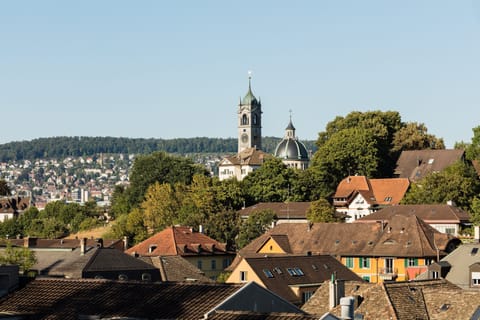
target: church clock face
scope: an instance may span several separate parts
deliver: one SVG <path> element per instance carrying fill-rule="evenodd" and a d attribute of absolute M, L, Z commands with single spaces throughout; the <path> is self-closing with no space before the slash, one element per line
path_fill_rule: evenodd
<path fill-rule="evenodd" d="M 248 135 L 245 133 L 241 135 L 241 140 L 243 143 L 247 143 L 248 141 Z"/>

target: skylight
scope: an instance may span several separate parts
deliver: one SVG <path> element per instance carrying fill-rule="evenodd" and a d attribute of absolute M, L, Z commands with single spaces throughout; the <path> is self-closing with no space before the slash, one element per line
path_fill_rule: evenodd
<path fill-rule="evenodd" d="M 279 267 L 275 267 L 274 270 L 277 274 L 282 274 L 283 273 L 281 269 Z"/>
<path fill-rule="evenodd" d="M 478 247 L 475 247 L 471 249 L 471 253 L 469 253 L 473 256 L 477 254 L 479 249 Z"/>
<path fill-rule="evenodd" d="M 304 273 L 300 268 L 296 267 L 292 268 L 287 268 L 287 272 L 288 272 L 290 276 L 303 276 L 304 274 Z"/>
<path fill-rule="evenodd" d="M 263 271 L 267 278 L 273 278 L 274 276 L 270 270 L 268 269 L 263 269 Z"/>

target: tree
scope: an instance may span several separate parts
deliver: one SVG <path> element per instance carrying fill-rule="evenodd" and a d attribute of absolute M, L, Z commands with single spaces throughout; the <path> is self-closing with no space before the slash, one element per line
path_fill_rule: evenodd
<path fill-rule="evenodd" d="M 480 197 L 479 199 L 476 195 L 472 201 L 471 207 L 470 210 L 470 222 L 475 226 L 480 226 Z"/>
<path fill-rule="evenodd" d="M 470 160 L 479 160 L 480 158 L 480 126 L 478 126 L 472 129 L 473 133 L 473 136 L 471 140 L 471 143 L 467 146 L 466 151 L 466 158 Z"/>
<path fill-rule="evenodd" d="M 246 191 L 246 194 L 250 197 L 249 204 L 261 202 L 281 202 L 287 200 L 289 195 L 289 190 L 294 174 L 293 169 L 289 168 L 278 158 L 270 158 L 265 161 L 261 167 L 247 176 L 242 181 Z"/>
<path fill-rule="evenodd" d="M 130 189 L 128 193 L 130 207 L 138 206 L 144 199 L 145 194 L 149 186 L 157 182 L 161 184 L 166 183 L 173 185 L 176 183 L 190 184 L 194 174 L 209 175 L 205 168 L 195 164 L 189 159 L 169 155 L 164 152 L 154 152 L 154 153 L 137 157 L 133 165 L 130 176 Z"/>
<path fill-rule="evenodd" d="M 359 174 L 371 177 L 388 177 L 392 176 L 397 154 L 391 150 L 394 135 L 403 126 L 398 112 L 392 111 L 375 111 L 361 112 L 355 111 L 350 113 L 345 117 L 337 117 L 332 121 L 328 123 L 324 132 L 320 132 L 316 143 L 318 148 L 314 155 L 311 164 L 312 170 L 323 185 L 321 189 L 324 196 L 334 191 L 340 180 L 350 174 Z"/>
<path fill-rule="evenodd" d="M 480 181 L 474 168 L 468 163 L 459 161 L 440 172 L 434 172 L 429 174 L 421 180 L 411 185 L 409 190 L 402 200 L 402 204 L 443 204 L 451 200 L 459 207 L 468 211 L 473 202 L 474 197 L 480 194 Z"/>
<path fill-rule="evenodd" d="M 161 231 L 166 227 L 174 225 L 177 220 L 177 214 L 180 208 L 180 204 L 176 196 L 175 189 L 170 184 L 166 183 L 161 184 L 157 182 L 148 188 L 145 198 L 141 205 L 141 209 L 143 213 L 143 220 L 144 224 L 148 229 L 150 233 Z"/>
<path fill-rule="evenodd" d="M 237 240 L 237 246 L 239 249 L 242 248 L 256 238 L 263 234 L 272 224 L 276 217 L 275 213 L 271 210 L 264 210 L 260 211 L 252 212 L 249 216 L 247 220 L 242 222 L 240 228 Z"/>
<path fill-rule="evenodd" d="M 239 232 L 239 226 L 241 222 L 237 211 L 233 210 L 228 210 L 211 215 L 205 226 L 208 236 L 218 241 L 226 244 L 227 248 L 232 249 L 235 243 L 235 239 Z"/>
<path fill-rule="evenodd" d="M 4 179 L 0 179 L 0 196 L 7 196 L 11 195 L 11 190 L 7 183 Z"/>
<path fill-rule="evenodd" d="M 310 206 L 307 211 L 307 220 L 314 223 L 319 222 L 338 222 L 339 220 L 335 215 L 335 209 L 326 199 L 322 198 L 318 200 L 311 202 Z"/>
<path fill-rule="evenodd" d="M 425 125 L 426 124 L 414 122 L 411 122 L 406 124 L 400 129 L 395 133 L 393 141 L 393 151 L 413 150 L 434 149 L 445 149 L 443 139 L 435 137 L 435 136 L 427 133 L 427 129 Z"/>
<path fill-rule="evenodd" d="M 0 264 L 8 264 L 19 265 L 20 272 L 25 275 L 33 266 L 37 261 L 36 257 L 34 252 L 25 247 L 19 248 L 14 248 L 10 242 L 11 241 L 6 241 L 6 248 L 3 254 L 0 254 Z"/>

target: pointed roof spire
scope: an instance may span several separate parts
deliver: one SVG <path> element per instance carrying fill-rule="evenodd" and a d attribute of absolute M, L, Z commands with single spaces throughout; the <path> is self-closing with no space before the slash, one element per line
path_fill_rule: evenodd
<path fill-rule="evenodd" d="M 251 77 L 252 72 L 250 71 L 248 71 L 248 78 L 249 80 L 248 91 L 244 98 L 243 97 L 242 104 L 244 105 L 248 105 L 252 104 L 257 103 L 257 99 L 256 98 L 253 94 L 251 87 Z"/>
<path fill-rule="evenodd" d="M 290 114 L 290 118 L 288 126 L 287 126 L 286 130 L 295 130 L 295 127 L 293 126 L 292 119 L 292 111 L 290 108 L 289 112 Z"/>

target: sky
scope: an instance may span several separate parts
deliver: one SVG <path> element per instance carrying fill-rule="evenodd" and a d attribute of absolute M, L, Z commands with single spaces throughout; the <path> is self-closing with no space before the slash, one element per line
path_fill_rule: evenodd
<path fill-rule="evenodd" d="M 330 121 L 354 111 L 399 111 L 403 121 L 424 123 L 431 134 L 444 139 L 448 149 L 460 141 L 471 142 L 472 129 L 480 124 L 480 0 L 428 1 L 335 1 L 308 0 L 302 1 L 209 1 L 159 1 L 94 0 L 74 1 L 0 1 L 0 118 L 2 130 L 0 143 L 56 136 L 100 136 L 167 139 L 197 137 L 228 138 L 237 136 L 237 107 L 248 88 L 248 72 L 251 71 L 253 92 L 262 102 L 263 136 L 283 137 L 290 115 L 300 140 L 314 140 Z"/>

